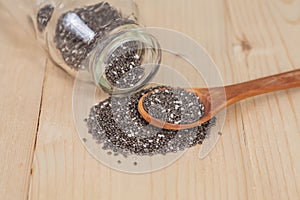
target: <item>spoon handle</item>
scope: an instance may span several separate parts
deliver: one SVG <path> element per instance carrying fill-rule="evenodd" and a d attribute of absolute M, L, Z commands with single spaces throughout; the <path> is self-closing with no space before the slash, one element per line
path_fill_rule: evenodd
<path fill-rule="evenodd" d="M 300 69 L 296 69 L 296 70 L 286 72 L 274 75 L 253 80 L 237 84 L 231 85 L 225 87 L 227 103 L 227 106 L 244 99 L 258 95 L 270 92 L 286 89 L 300 86 Z"/>

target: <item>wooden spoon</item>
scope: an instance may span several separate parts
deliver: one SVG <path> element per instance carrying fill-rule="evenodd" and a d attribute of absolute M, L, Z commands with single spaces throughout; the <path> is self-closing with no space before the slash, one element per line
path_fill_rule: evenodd
<path fill-rule="evenodd" d="M 223 87 L 207 88 L 195 88 L 185 89 L 188 91 L 194 92 L 201 100 L 205 107 L 205 112 L 202 118 L 195 122 L 188 124 L 174 124 L 162 121 L 149 115 L 146 111 L 143 106 L 143 102 L 146 96 L 148 96 L 151 92 L 144 94 L 140 99 L 138 105 L 138 110 L 144 119 L 151 124 L 157 127 L 172 130 L 178 130 L 191 128 L 202 124 L 210 119 L 223 109 L 230 105 L 247 98 L 266 93 L 281 90 L 300 86 L 300 69 L 287 72 L 266 77 L 253 80 L 250 81 Z M 221 98 L 224 97 L 224 91 L 227 98 Z"/>

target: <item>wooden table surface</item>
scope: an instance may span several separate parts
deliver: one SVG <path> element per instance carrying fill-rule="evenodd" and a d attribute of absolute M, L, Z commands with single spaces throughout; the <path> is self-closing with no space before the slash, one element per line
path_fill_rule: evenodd
<path fill-rule="evenodd" d="M 74 80 L 45 58 L 33 40 L 29 39 L 22 30 L 18 28 L 5 11 L 1 7 L 0 12 L 0 147 L 0 200 L 31 199 L 35 200 L 50 199 L 99 199 L 103 200 L 168 199 L 172 200 L 209 199 L 300 199 L 300 88 L 291 89 L 260 96 L 243 101 L 229 108 L 221 138 L 211 153 L 203 160 L 196 159 L 197 149 L 192 148 L 189 152 L 192 156 L 184 156 L 172 165 L 157 172 L 139 175 L 123 173 L 112 170 L 96 161 L 85 149 L 77 134 L 73 123 L 71 101 Z M 148 26 L 158 26 L 174 29 L 192 37 L 205 47 L 216 63 L 226 84 L 234 83 L 295 69 L 300 67 L 300 0 L 163 0 L 136 0 L 132 2 L 138 14 L 138 20 Z"/>

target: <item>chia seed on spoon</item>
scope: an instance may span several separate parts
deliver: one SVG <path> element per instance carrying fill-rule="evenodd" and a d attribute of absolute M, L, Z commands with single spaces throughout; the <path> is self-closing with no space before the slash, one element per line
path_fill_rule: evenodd
<path fill-rule="evenodd" d="M 189 124 L 198 121 L 204 114 L 204 106 L 197 95 L 184 89 L 178 88 L 166 87 L 162 89 L 156 89 L 148 95 L 145 98 L 143 102 L 143 106 L 146 111 L 151 116 L 162 121 L 174 124 Z"/>

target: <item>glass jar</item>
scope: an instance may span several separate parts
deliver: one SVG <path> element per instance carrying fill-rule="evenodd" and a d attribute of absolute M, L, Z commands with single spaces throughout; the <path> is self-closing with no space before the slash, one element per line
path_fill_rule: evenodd
<path fill-rule="evenodd" d="M 161 60 L 161 53 L 159 44 L 157 40 L 134 20 L 134 9 L 131 1 L 123 0 L 118 0 L 106 2 L 71 0 L 67 1 L 35 0 L 30 0 L 20 3 L 16 3 L 18 12 L 13 10 L 11 2 L 4 2 L 7 8 L 14 17 L 28 30 L 28 26 L 35 31 L 30 31 L 43 47 L 49 56 L 55 63 L 66 71 L 74 76 L 81 70 L 87 70 L 96 85 L 109 94 L 124 94 L 138 90 L 151 80 L 157 71 Z M 31 26 L 24 22 L 25 18 L 28 19 L 28 15 Z M 116 8 L 121 8 L 121 12 Z"/>

